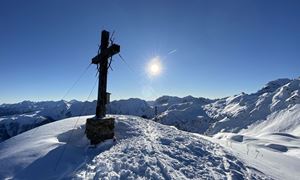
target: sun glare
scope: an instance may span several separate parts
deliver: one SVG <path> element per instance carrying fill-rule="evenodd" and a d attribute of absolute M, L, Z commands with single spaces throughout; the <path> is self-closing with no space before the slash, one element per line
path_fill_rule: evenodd
<path fill-rule="evenodd" d="M 161 72 L 162 67 L 161 64 L 159 57 L 156 57 L 152 59 L 149 63 L 147 67 L 148 75 L 151 77 L 159 75 Z"/>

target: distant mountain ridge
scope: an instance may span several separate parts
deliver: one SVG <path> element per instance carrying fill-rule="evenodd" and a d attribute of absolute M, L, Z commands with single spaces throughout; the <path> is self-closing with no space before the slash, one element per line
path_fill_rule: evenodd
<path fill-rule="evenodd" d="M 277 132 L 286 132 L 293 133 L 300 136 L 300 78 L 297 79 L 279 79 L 268 83 L 261 89 L 255 93 L 250 94 L 242 93 L 232 96 L 216 100 L 211 100 L 211 102 L 200 104 L 193 102 L 176 104 L 177 109 L 171 107 L 157 117 L 158 121 L 163 124 L 172 125 L 183 130 L 204 134 L 213 135 L 219 132 L 238 132 L 243 131 L 244 133 L 251 132 L 251 128 L 253 128 L 264 122 L 264 127 L 261 131 L 257 130 L 256 133 Z M 286 121 L 282 120 L 282 115 L 287 119 Z M 278 119 L 275 124 L 274 119 Z"/>
<path fill-rule="evenodd" d="M 258 128 L 260 123 L 272 121 L 272 123 L 265 123 L 265 130 L 278 132 L 287 131 L 294 133 L 300 126 L 298 117 L 300 117 L 300 78 L 297 79 L 280 79 L 267 83 L 263 88 L 252 94 L 241 93 L 233 96 L 214 100 L 200 97 L 187 96 L 182 98 L 174 96 L 163 96 L 151 102 L 136 98 L 132 98 L 125 100 L 112 101 L 107 108 L 108 114 L 116 114 L 133 115 L 155 120 L 163 124 L 174 126 L 182 130 L 204 134 L 212 135 L 221 132 L 240 132 L 251 133 L 251 128 Z M 95 113 L 96 101 L 89 102 L 73 101 L 48 101 L 38 102 L 24 101 L 20 103 L 12 104 L 4 104 L 0 105 L 0 142 L 23 132 L 43 124 L 70 117 L 82 115 L 91 115 Z M 274 123 L 274 119 L 278 118 L 283 116 L 290 120 L 285 122 L 282 118 L 275 122 L 281 123 Z"/>

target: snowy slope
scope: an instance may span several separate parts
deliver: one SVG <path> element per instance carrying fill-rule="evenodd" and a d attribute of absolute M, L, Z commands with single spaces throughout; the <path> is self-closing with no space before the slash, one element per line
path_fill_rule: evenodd
<path fill-rule="evenodd" d="M 231 133 L 217 133 L 214 138 L 206 137 L 203 138 L 208 138 L 212 141 L 222 145 L 225 149 L 231 152 L 236 156 L 257 169 L 266 174 L 272 174 L 273 179 L 285 179 L 298 180 L 300 177 L 299 166 L 300 168 L 300 137 L 284 133 L 274 133 L 257 136 L 248 136 L 239 134 Z"/>
<path fill-rule="evenodd" d="M 239 132 L 242 134 L 254 136 L 273 133 L 288 133 L 296 136 L 300 136 L 300 104 L 295 105 L 277 112 L 273 113 L 266 118 L 265 120 L 258 121 L 255 123 L 251 125 L 246 129 L 243 129 L 243 130 Z"/>
<path fill-rule="evenodd" d="M 197 135 L 191 133 L 178 130 L 175 128 L 159 124 L 155 122 L 132 116 L 116 116 L 116 141 L 109 140 L 103 143 L 96 148 L 88 148 L 88 142 L 84 134 L 84 125 L 86 117 L 66 119 L 45 125 L 23 133 L 0 143 L 0 179 L 94 179 L 166 179 L 267 179 L 274 176 L 271 174 L 265 174 L 231 154 L 221 146 Z M 283 173 L 292 173 L 297 176 L 292 170 Z"/>
<path fill-rule="evenodd" d="M 270 115 L 264 120 L 258 121 L 251 125 L 247 128 L 237 133 L 218 133 L 213 137 L 218 140 L 216 142 L 223 144 L 228 149 L 241 158 L 260 169 L 264 169 L 267 174 L 272 172 L 279 179 L 299 179 L 300 175 L 290 174 L 288 176 L 281 174 L 292 169 L 295 171 L 299 171 L 300 153 L 300 104 L 295 105 L 277 112 L 275 112 Z"/>

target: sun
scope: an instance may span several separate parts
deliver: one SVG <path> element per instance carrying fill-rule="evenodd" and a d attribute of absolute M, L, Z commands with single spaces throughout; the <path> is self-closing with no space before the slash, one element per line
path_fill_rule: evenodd
<path fill-rule="evenodd" d="M 161 62 L 159 57 L 158 56 L 150 60 L 149 64 L 148 62 L 147 71 L 149 76 L 151 77 L 159 75 L 161 73 L 162 67 Z"/>
<path fill-rule="evenodd" d="M 158 64 L 157 63 L 155 64 L 151 64 L 150 66 L 150 70 L 152 74 L 158 74 L 160 70 L 160 68 Z"/>

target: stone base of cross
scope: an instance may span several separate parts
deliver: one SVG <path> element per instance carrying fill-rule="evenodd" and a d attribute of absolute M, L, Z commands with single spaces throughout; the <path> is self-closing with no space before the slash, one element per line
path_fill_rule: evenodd
<path fill-rule="evenodd" d="M 108 139 L 113 139 L 114 137 L 114 121 L 115 119 L 111 117 L 106 117 L 99 119 L 95 117 L 93 118 L 88 118 L 86 122 L 86 135 L 89 140 L 91 145 L 95 145 Z"/>
<path fill-rule="evenodd" d="M 96 117 L 87 119 L 86 124 L 86 136 L 90 141 L 93 146 L 107 139 L 112 139 L 114 136 L 114 118 L 109 117 L 105 117 L 106 113 L 106 105 L 108 104 L 109 94 L 107 91 L 107 75 L 109 66 L 108 59 L 114 55 L 120 52 L 120 46 L 116 44 L 111 44 L 110 46 L 109 39 L 109 32 L 104 30 L 102 31 L 101 40 L 100 51 L 97 56 L 92 59 L 92 63 L 97 65 L 99 73 L 98 95 L 96 111 Z"/>

